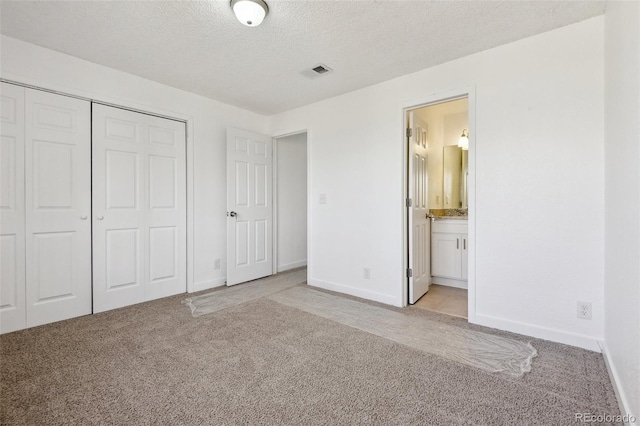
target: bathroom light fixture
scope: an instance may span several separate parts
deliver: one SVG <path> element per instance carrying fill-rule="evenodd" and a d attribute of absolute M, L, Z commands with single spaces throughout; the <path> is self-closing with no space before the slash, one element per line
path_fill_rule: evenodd
<path fill-rule="evenodd" d="M 233 11 L 237 18 L 242 24 L 250 27 L 254 27 L 260 25 L 267 14 L 269 10 L 267 3 L 262 0 L 231 0 L 230 4 Z"/>
<path fill-rule="evenodd" d="M 467 150 L 469 149 L 469 145 L 468 130 L 464 129 L 460 138 L 458 142 L 458 147 L 462 148 L 463 150 Z"/>

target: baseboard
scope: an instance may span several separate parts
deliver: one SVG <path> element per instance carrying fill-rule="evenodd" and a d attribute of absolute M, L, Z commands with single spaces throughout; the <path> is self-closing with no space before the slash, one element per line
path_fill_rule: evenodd
<path fill-rule="evenodd" d="M 291 263 L 280 265 L 277 266 L 277 270 L 278 272 L 282 272 L 293 269 L 305 266 L 307 266 L 307 260 L 305 259 L 303 260 Z"/>
<path fill-rule="evenodd" d="M 620 411 L 622 416 L 628 415 L 629 418 L 634 417 L 638 420 L 640 413 L 631 413 L 629 401 L 624 391 L 620 385 L 620 377 L 611 359 L 605 341 L 598 341 L 600 346 L 608 373 L 618 402 Z M 625 422 L 625 425 L 631 425 L 631 422 Z"/>
<path fill-rule="evenodd" d="M 394 306 L 402 307 L 401 301 L 392 296 L 380 293 L 335 283 L 309 278 L 308 279 L 308 285 L 328 290 L 346 294 Z"/>
<path fill-rule="evenodd" d="M 484 326 L 512 332 L 524 335 L 578 347 L 596 352 L 600 352 L 600 347 L 598 344 L 598 339 L 593 337 L 534 325 L 504 319 L 476 313 L 473 323 Z"/>
<path fill-rule="evenodd" d="M 211 280 L 203 281 L 195 284 L 193 290 L 188 293 L 192 293 L 223 286 L 226 284 L 226 277 L 221 277 Z"/>
<path fill-rule="evenodd" d="M 444 277 L 432 277 L 431 283 L 434 284 L 451 287 L 463 289 L 468 289 L 468 282 L 466 281 L 446 278 Z"/>

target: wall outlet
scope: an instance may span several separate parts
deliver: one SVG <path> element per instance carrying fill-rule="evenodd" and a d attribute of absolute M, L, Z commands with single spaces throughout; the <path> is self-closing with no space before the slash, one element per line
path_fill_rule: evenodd
<path fill-rule="evenodd" d="M 440 205 L 440 196 L 438 195 L 437 194 L 435 198 L 436 200 L 436 205 Z"/>
<path fill-rule="evenodd" d="M 591 320 L 592 318 L 592 305 L 590 302 L 586 302 L 578 301 L 577 304 L 577 316 L 578 318 Z"/>
<path fill-rule="evenodd" d="M 322 204 L 327 204 L 327 195 L 323 193 L 322 193 L 320 194 L 319 195 L 319 203 Z"/>
<path fill-rule="evenodd" d="M 221 260 L 220 258 L 216 258 L 214 262 L 214 269 L 217 270 L 221 268 Z"/>
<path fill-rule="evenodd" d="M 369 268 L 364 268 L 364 279 L 370 279 L 371 277 L 371 269 Z"/>

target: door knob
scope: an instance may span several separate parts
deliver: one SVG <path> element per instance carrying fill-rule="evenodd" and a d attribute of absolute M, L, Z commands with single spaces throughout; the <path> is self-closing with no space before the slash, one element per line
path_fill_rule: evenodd
<path fill-rule="evenodd" d="M 227 214 L 231 217 L 237 217 L 237 213 L 234 211 L 232 211 Z"/>
<path fill-rule="evenodd" d="M 80 218 L 82 219 L 80 220 L 86 220 L 87 218 L 87 216 L 86 215 L 82 215 Z"/>
<path fill-rule="evenodd" d="M 97 218 L 98 220 L 102 220 L 105 218 L 102 216 L 98 216 Z"/>

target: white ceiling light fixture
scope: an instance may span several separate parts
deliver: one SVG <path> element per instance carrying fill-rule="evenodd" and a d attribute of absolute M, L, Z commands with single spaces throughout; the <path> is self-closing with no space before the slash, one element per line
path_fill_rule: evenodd
<path fill-rule="evenodd" d="M 244 25 L 251 27 L 255 27 L 261 24 L 263 20 L 268 13 L 269 9 L 267 3 L 262 0 L 231 0 L 231 7 L 239 21 Z"/>
<path fill-rule="evenodd" d="M 467 150 L 469 149 L 469 145 L 468 130 L 464 129 L 460 138 L 458 142 L 458 147 L 462 148 L 463 150 Z"/>

